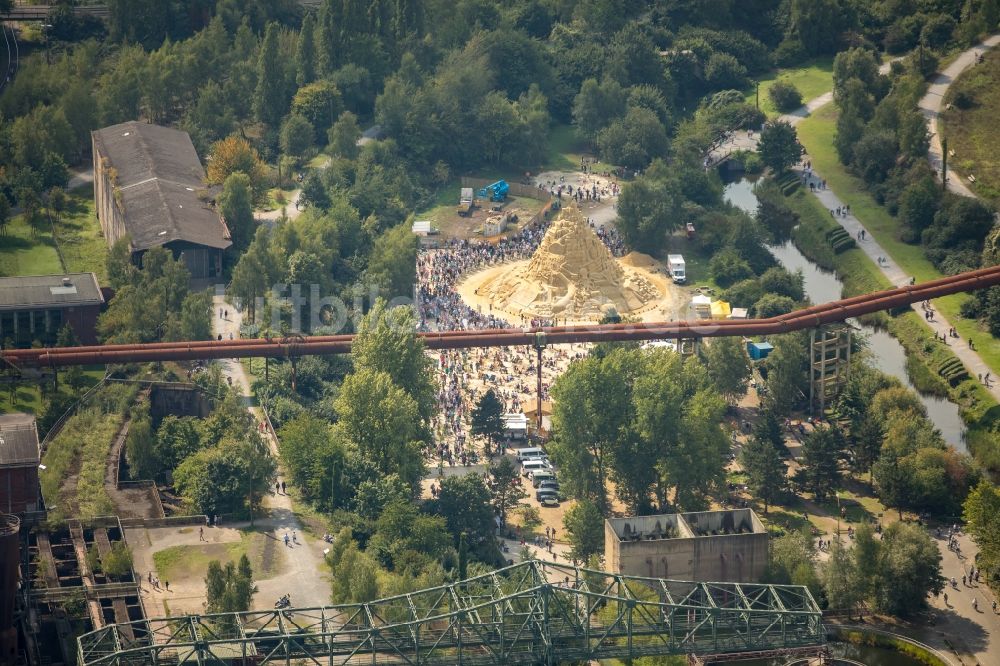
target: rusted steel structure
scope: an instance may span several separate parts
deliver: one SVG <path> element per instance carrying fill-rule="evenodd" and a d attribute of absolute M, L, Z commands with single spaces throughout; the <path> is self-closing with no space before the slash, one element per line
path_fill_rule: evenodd
<path fill-rule="evenodd" d="M 566 343 L 588 343 L 666 339 L 697 339 L 711 337 L 773 335 L 809 329 L 879 311 L 907 307 L 912 303 L 1000 285 L 1000 266 L 994 266 L 914 285 L 909 285 L 814 306 L 773 318 L 740 320 L 702 320 L 667 322 L 444 331 L 419 333 L 428 349 L 450 349 L 510 346 L 544 346 Z M 2 358 L 16 367 L 59 367 L 80 365 L 229 358 L 294 358 L 302 356 L 350 353 L 353 335 L 335 335 L 281 339 L 254 339 L 172 342 L 2 351 Z"/>

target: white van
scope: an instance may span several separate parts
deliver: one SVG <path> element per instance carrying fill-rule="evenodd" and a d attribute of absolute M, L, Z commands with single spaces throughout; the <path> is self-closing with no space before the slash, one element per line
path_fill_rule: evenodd
<path fill-rule="evenodd" d="M 536 471 L 549 470 L 551 469 L 551 465 L 547 461 L 541 460 L 527 460 L 522 463 L 522 470 L 525 476 L 527 476 L 531 473 Z"/>
<path fill-rule="evenodd" d="M 519 462 L 523 462 L 527 460 L 541 458 L 546 455 L 544 449 L 540 447 L 526 447 L 518 450 L 516 454 L 517 459 Z"/>

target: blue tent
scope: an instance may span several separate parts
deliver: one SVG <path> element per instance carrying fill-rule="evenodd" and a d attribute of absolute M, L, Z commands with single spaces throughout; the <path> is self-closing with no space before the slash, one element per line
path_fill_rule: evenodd
<path fill-rule="evenodd" d="M 747 349 L 752 360 L 760 360 L 766 358 L 774 348 L 772 344 L 765 342 L 747 342 Z"/>

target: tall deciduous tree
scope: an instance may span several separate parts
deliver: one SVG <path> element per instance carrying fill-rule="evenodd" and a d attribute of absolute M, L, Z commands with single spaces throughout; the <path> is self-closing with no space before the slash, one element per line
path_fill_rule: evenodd
<path fill-rule="evenodd" d="M 806 436 L 802 448 L 803 457 L 802 466 L 795 476 L 796 482 L 806 490 L 813 493 L 816 499 L 821 501 L 835 490 L 841 478 L 840 462 L 843 448 L 843 437 L 835 426 L 828 427 L 818 427 Z"/>
<path fill-rule="evenodd" d="M 787 469 L 777 450 L 771 442 L 753 436 L 744 446 L 742 450 L 742 465 L 748 476 L 748 483 L 753 497 L 759 497 L 764 503 L 764 513 L 766 514 L 769 506 L 781 497 L 787 486 Z"/>
<path fill-rule="evenodd" d="M 277 127 L 285 113 L 286 105 L 283 78 L 283 71 L 278 52 L 278 32 L 279 28 L 277 23 L 272 23 L 268 25 L 258 58 L 257 67 L 257 86 L 254 98 L 254 114 L 257 120 L 272 127 Z"/>
<path fill-rule="evenodd" d="M 380 475 L 396 474 L 413 489 L 422 478 L 423 468 L 420 439 L 422 435 L 421 419 L 416 401 L 404 389 L 394 383 L 390 374 L 364 366 L 345 378 L 335 403 L 339 427 L 365 460 L 370 461 Z"/>
<path fill-rule="evenodd" d="M 507 456 L 502 456 L 489 467 L 489 484 L 493 507 L 496 514 L 500 517 L 501 523 L 505 524 L 509 513 L 520 505 L 521 500 L 527 497 L 527 493 L 523 490 L 519 481 L 518 470 L 512 459 Z"/>
<path fill-rule="evenodd" d="M 264 165 L 257 152 L 245 138 L 234 135 L 213 144 L 207 168 L 207 179 L 210 184 L 223 184 L 230 175 L 239 172 L 246 174 L 250 179 L 251 186 L 255 200 L 262 195 L 265 189 L 264 170 Z"/>
<path fill-rule="evenodd" d="M 704 353 L 708 372 L 716 388 L 731 404 L 735 404 L 746 392 L 750 376 L 750 368 L 748 359 L 741 339 L 733 337 L 723 337 L 712 340 L 710 344 L 706 345 Z"/>
<path fill-rule="evenodd" d="M 357 143 L 362 134 L 356 115 L 346 110 L 330 128 L 327 134 L 328 143 L 327 150 L 331 155 L 348 159 L 354 159 L 358 153 L 358 147 Z"/>
<path fill-rule="evenodd" d="M 799 161 L 804 151 L 798 140 L 795 128 L 789 123 L 782 121 L 778 121 L 767 124 L 761 134 L 758 150 L 764 163 L 776 172 L 781 173 Z"/>
<path fill-rule="evenodd" d="M 408 307 L 389 308 L 380 298 L 357 326 L 357 332 L 352 345 L 352 356 L 356 367 L 384 372 L 415 401 L 420 415 L 425 420 L 430 418 L 435 408 L 435 385 L 430 367 L 431 361 L 424 353 L 423 342 L 416 336 L 416 321 L 414 311 Z"/>
<path fill-rule="evenodd" d="M 966 530 L 972 537 L 979 549 L 980 566 L 985 566 L 987 571 L 995 570 L 1000 561 L 1000 490 L 987 480 L 983 480 L 974 488 L 965 501 L 963 516 L 966 523 Z"/>
<path fill-rule="evenodd" d="M 252 183 L 249 176 L 242 172 L 235 172 L 226 178 L 219 200 L 220 211 L 230 232 L 235 248 L 240 252 L 248 246 L 253 238 L 254 230 Z"/>
<path fill-rule="evenodd" d="M 296 46 L 295 60 L 296 68 L 296 83 L 300 87 L 310 83 L 316 78 L 315 64 L 316 60 L 316 52 L 315 39 L 316 23 L 312 12 L 307 12 L 303 19 Z"/>
<path fill-rule="evenodd" d="M 592 501 L 583 500 L 578 502 L 566 512 L 563 522 L 571 547 L 571 557 L 584 563 L 592 556 L 599 555 L 604 551 L 604 518 L 597 506 Z"/>
<path fill-rule="evenodd" d="M 487 438 L 490 445 L 494 446 L 504 433 L 503 411 L 503 405 L 493 390 L 489 389 L 481 397 L 472 413 L 472 426 L 471 430 L 473 435 Z"/>

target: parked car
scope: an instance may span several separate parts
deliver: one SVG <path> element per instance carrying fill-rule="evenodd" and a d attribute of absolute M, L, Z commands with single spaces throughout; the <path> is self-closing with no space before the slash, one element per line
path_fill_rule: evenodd
<path fill-rule="evenodd" d="M 551 496 L 545 496 L 540 502 L 541 506 L 549 508 L 554 507 L 558 507 L 560 503 L 557 497 Z"/>
<path fill-rule="evenodd" d="M 557 480 L 554 479 L 550 480 L 544 480 L 539 483 L 538 486 L 539 489 L 544 489 L 549 488 L 555 490 L 557 493 L 560 489 L 560 486 Z"/>
<path fill-rule="evenodd" d="M 536 500 L 540 502 L 547 497 L 554 497 L 558 498 L 558 492 L 554 490 L 550 489 L 539 489 L 536 493 Z"/>

